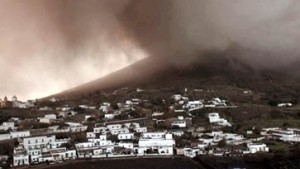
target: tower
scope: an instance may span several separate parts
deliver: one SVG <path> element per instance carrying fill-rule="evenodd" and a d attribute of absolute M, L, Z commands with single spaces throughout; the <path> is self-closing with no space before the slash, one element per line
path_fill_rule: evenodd
<path fill-rule="evenodd" d="M 8 102 L 7 96 L 4 97 L 4 102 Z"/>
<path fill-rule="evenodd" d="M 1 107 L 4 108 L 8 108 L 12 107 L 11 104 L 12 106 L 11 102 L 7 99 L 7 96 L 5 96 L 3 102 L 1 103 Z"/>
<path fill-rule="evenodd" d="M 13 102 L 18 101 L 17 97 L 14 95 L 12 98 L 12 100 Z"/>

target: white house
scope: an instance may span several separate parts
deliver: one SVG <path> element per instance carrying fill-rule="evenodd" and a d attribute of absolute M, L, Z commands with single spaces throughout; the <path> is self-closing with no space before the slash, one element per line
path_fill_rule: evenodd
<path fill-rule="evenodd" d="M 129 133 L 129 129 L 127 128 L 121 128 L 119 129 L 111 129 L 110 132 L 112 135 L 116 135 L 124 133 Z"/>
<path fill-rule="evenodd" d="M 85 126 L 80 123 L 68 122 L 65 123 L 68 124 L 70 127 L 70 131 L 75 133 L 76 132 L 81 132 L 86 131 L 88 126 Z"/>
<path fill-rule="evenodd" d="M 174 136 L 181 137 L 183 134 L 184 136 L 184 131 L 178 130 L 176 131 L 172 131 L 172 133 Z"/>
<path fill-rule="evenodd" d="M 133 149 L 134 146 L 132 142 L 120 142 L 119 141 L 118 146 L 121 147 L 128 149 Z"/>
<path fill-rule="evenodd" d="M 89 138 L 96 138 L 96 134 L 93 132 L 86 132 L 86 137 Z"/>
<path fill-rule="evenodd" d="M 230 126 L 228 127 L 232 126 L 226 119 L 222 118 L 220 118 L 219 113 L 209 113 L 208 115 L 209 121 L 210 123 L 217 124 L 221 126 Z"/>
<path fill-rule="evenodd" d="M 75 144 L 76 150 L 77 150 L 78 158 L 89 158 L 93 156 L 94 152 L 94 150 L 98 150 L 99 150 L 99 146 L 95 143 L 89 142 L 82 142 L 84 143 L 79 143 Z M 99 153 L 97 151 L 95 152 Z"/>
<path fill-rule="evenodd" d="M 199 153 L 200 155 L 202 151 L 198 148 L 184 148 L 184 156 L 192 158 L 196 157 Z"/>
<path fill-rule="evenodd" d="M 121 140 L 125 140 L 134 139 L 134 133 L 121 133 L 119 134 L 118 135 L 118 139 Z"/>
<path fill-rule="evenodd" d="M 49 124 L 53 121 L 56 120 L 57 116 L 54 114 L 47 114 L 43 117 L 40 117 L 38 118 L 40 123 L 45 123 Z"/>
<path fill-rule="evenodd" d="M 185 100 L 183 101 L 188 101 L 189 100 L 188 97 L 185 97 L 179 94 L 176 94 L 171 97 L 176 101 Z"/>
<path fill-rule="evenodd" d="M 177 120 L 171 123 L 172 128 L 173 127 L 177 126 L 177 127 L 181 128 L 185 128 L 186 126 L 186 121 L 184 120 Z"/>
<path fill-rule="evenodd" d="M 70 111 L 71 109 L 72 108 L 67 105 L 66 104 L 63 108 L 62 106 L 62 111 Z"/>
<path fill-rule="evenodd" d="M 29 165 L 29 155 L 23 154 L 24 153 L 20 154 L 14 154 L 13 157 L 13 166 L 16 166 Z"/>
<path fill-rule="evenodd" d="M 8 140 L 11 139 L 11 135 L 9 134 L 0 134 L 0 141 L 4 140 Z"/>
<path fill-rule="evenodd" d="M 203 108 L 204 106 L 202 101 L 198 100 L 194 101 L 189 101 L 182 107 L 188 109 Z"/>
<path fill-rule="evenodd" d="M 1 126 L 0 125 L 0 130 L 10 130 L 8 129 L 14 130 L 15 128 L 14 122 L 3 122 Z"/>
<path fill-rule="evenodd" d="M 175 141 L 172 136 L 172 134 L 168 134 L 164 132 L 153 132 L 149 133 L 143 133 L 141 138 L 140 138 L 138 143 L 139 147 L 138 150 L 138 154 L 150 154 L 167 155 L 173 155 L 173 148 L 175 145 Z"/>
<path fill-rule="evenodd" d="M 99 110 L 100 110 L 105 113 L 110 112 L 108 111 L 112 108 L 110 106 L 111 104 L 107 102 L 105 102 L 101 104 Z"/>
<path fill-rule="evenodd" d="M 14 131 L 10 132 L 10 134 L 12 139 L 17 138 L 30 137 L 30 131 Z"/>
<path fill-rule="evenodd" d="M 111 124 L 113 125 L 108 125 L 105 127 L 109 130 L 121 129 L 122 128 L 122 124 Z"/>
<path fill-rule="evenodd" d="M 147 127 L 137 127 L 139 128 L 134 128 L 134 131 L 138 133 L 142 133 L 147 132 Z"/>
<path fill-rule="evenodd" d="M 64 147 L 60 148 L 54 149 L 52 149 L 50 151 L 51 156 L 53 157 L 55 161 L 60 161 L 64 160 L 75 159 L 77 158 L 76 151 L 77 150 L 71 149 L 73 150 L 68 150 Z"/>
<path fill-rule="evenodd" d="M 61 111 L 57 114 L 60 116 L 64 117 L 77 115 L 78 113 L 74 111 Z"/>
<path fill-rule="evenodd" d="M 53 143 L 49 143 L 44 145 L 40 143 L 42 137 L 32 137 L 34 138 L 29 138 L 23 139 L 23 143 L 22 141 L 19 146 L 14 148 L 13 163 L 14 166 L 24 165 L 28 165 L 31 163 L 36 163 L 48 161 L 54 161 L 54 158 L 48 153 L 52 149 L 48 149 L 45 147 L 48 147 L 48 145 L 57 146 L 62 144 L 62 140 L 58 141 L 59 140 L 55 140 Z M 50 141 L 55 138 L 49 137 Z M 73 151 L 73 153 L 76 157 L 76 152 Z M 44 152 L 45 148 L 47 150 L 47 152 Z M 48 136 L 44 136 L 45 139 Z"/>
<path fill-rule="evenodd" d="M 54 97 L 48 100 L 52 101 L 50 102 L 56 102 L 58 100 Z"/>
<path fill-rule="evenodd" d="M 54 110 L 50 107 L 44 106 L 46 107 L 40 107 L 39 110 L 42 111 L 50 111 Z"/>
<path fill-rule="evenodd" d="M 49 119 L 53 119 L 53 120 L 57 119 L 57 116 L 54 114 L 47 114 L 43 117 Z"/>
<path fill-rule="evenodd" d="M 292 107 L 294 105 L 291 103 L 280 103 L 276 106 L 279 107 Z"/>
<path fill-rule="evenodd" d="M 25 138 L 23 140 L 20 144 L 21 145 L 23 145 L 24 149 L 28 150 L 37 149 L 41 149 L 43 153 L 44 152 L 49 152 L 50 149 L 57 148 L 61 146 L 63 144 L 68 142 L 70 140 L 68 139 L 56 139 L 56 136 L 54 135 L 52 136 L 41 136 Z"/>
<path fill-rule="evenodd" d="M 99 133 L 106 134 L 106 132 L 107 128 L 105 127 L 95 127 L 93 130 L 93 131 L 95 134 Z"/>
<path fill-rule="evenodd" d="M 210 124 L 211 123 L 215 123 L 219 122 L 220 118 L 219 113 L 209 113 L 208 116 Z"/>
<path fill-rule="evenodd" d="M 111 140 L 107 140 L 107 136 L 103 134 L 104 135 L 100 135 L 99 138 L 96 138 L 88 139 L 88 142 L 90 142 L 100 146 L 101 147 L 112 146 L 113 144 Z"/>
<path fill-rule="evenodd" d="M 269 152 L 269 148 L 265 145 L 267 144 L 259 143 L 251 143 L 247 144 L 247 146 L 249 150 L 249 152 L 253 154 L 259 152 Z"/>
<path fill-rule="evenodd" d="M 119 114 L 111 113 L 106 113 L 105 115 L 104 113 L 104 118 L 107 119 L 112 119 Z"/>
<path fill-rule="evenodd" d="M 54 133 L 66 133 L 70 132 L 70 127 L 64 127 L 60 128 L 57 124 L 56 126 L 49 126 L 48 129 L 48 133 L 51 133 L 49 134 Z"/>

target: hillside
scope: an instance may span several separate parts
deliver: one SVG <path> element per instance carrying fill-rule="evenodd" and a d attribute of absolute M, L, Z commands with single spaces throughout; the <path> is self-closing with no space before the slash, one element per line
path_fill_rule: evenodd
<path fill-rule="evenodd" d="M 71 99 L 75 99 L 88 94 L 106 90 L 112 90 L 124 87 L 150 89 L 164 89 L 164 88 L 176 90 L 180 88 L 213 88 L 219 86 L 223 86 L 232 87 L 264 93 L 270 97 L 279 98 L 290 98 L 298 100 L 299 82 L 300 82 L 299 77 L 294 73 L 296 68 L 282 68 L 275 70 L 257 70 L 233 59 L 211 57 L 212 59 L 200 62 L 184 67 L 176 67 L 164 62 L 160 60 L 156 60 L 151 58 L 147 58 L 123 69 L 115 72 L 107 76 L 68 90 L 58 94 L 47 97 L 48 98 L 55 97 L 68 100 Z"/>
<path fill-rule="evenodd" d="M 117 71 L 109 75 L 102 78 L 97 79 L 93 81 L 79 86 L 48 97 L 45 98 L 49 98 L 55 97 L 60 98 L 71 98 L 75 97 L 100 90 L 110 89 L 115 88 L 138 81 L 142 81 L 146 79 L 150 76 L 154 76 L 155 73 L 164 71 L 166 68 L 166 64 L 165 64 L 161 61 L 147 58 L 125 68 Z"/>

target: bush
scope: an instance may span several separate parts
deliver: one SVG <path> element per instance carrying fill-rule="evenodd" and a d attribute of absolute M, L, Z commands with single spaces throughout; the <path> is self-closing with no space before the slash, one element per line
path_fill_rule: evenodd
<path fill-rule="evenodd" d="M 227 145 L 227 144 L 225 139 L 222 140 L 218 142 L 218 147 L 223 148 Z"/>

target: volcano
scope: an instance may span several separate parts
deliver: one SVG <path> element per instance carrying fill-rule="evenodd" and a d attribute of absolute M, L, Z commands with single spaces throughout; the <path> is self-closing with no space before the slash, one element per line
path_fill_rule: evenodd
<path fill-rule="evenodd" d="M 232 86 L 244 89 L 271 93 L 275 91 L 280 91 L 286 94 L 298 95 L 294 92 L 300 91 L 298 89 L 300 80 L 296 73 L 292 73 L 297 71 L 298 67 L 282 67 L 277 69 L 267 70 L 258 70 L 234 59 L 229 59 L 225 57 L 217 57 L 211 56 L 209 60 L 201 61 L 182 67 L 175 66 L 168 62 L 151 57 L 142 60 L 123 69 L 117 71 L 109 75 L 79 86 L 48 97 L 46 98 L 50 98 L 54 97 L 67 99 L 74 98 L 91 93 L 110 89 L 112 90 L 123 87 L 144 88 L 154 88 L 158 89 L 169 88 L 200 88 L 198 87 L 205 88 L 216 86 Z"/>

